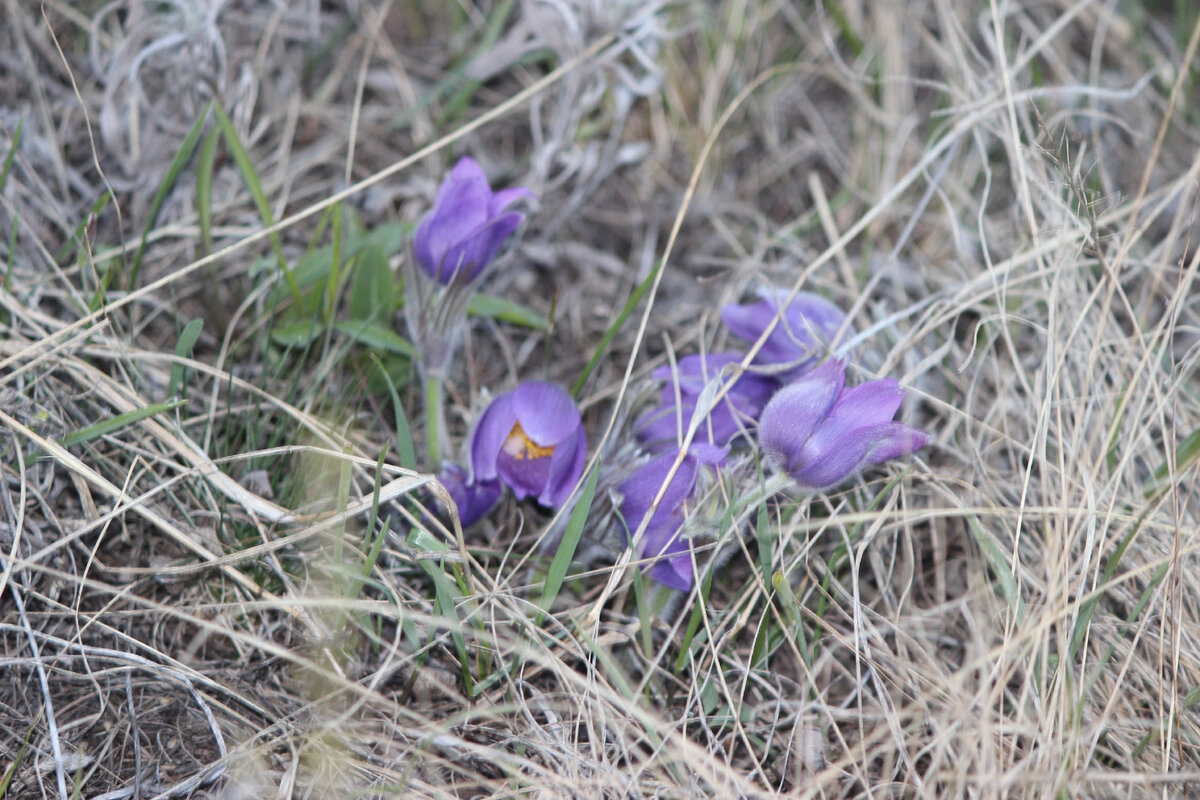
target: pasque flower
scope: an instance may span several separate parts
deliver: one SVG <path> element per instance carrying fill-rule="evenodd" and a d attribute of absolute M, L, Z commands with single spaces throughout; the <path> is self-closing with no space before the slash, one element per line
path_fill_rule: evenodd
<path fill-rule="evenodd" d="M 502 243 L 522 222 L 524 215 L 518 212 L 504 212 L 505 208 L 520 197 L 533 197 L 532 191 L 519 186 L 493 193 L 480 166 L 471 157 L 463 157 L 441 184 L 433 209 L 424 216 L 418 225 L 413 243 L 416 259 L 425 272 L 442 284 L 473 281 L 493 259 Z"/>
<path fill-rule="evenodd" d="M 494 399 L 482 415 L 471 437 L 470 452 L 474 483 L 498 479 L 513 489 L 519 500 L 532 495 L 543 506 L 559 507 L 566 501 L 584 469 L 587 445 L 579 411 L 574 401 L 567 392 L 555 384 L 537 381 L 528 381 Z"/>
<path fill-rule="evenodd" d="M 759 292 L 760 300 L 752 304 L 724 306 L 721 313 L 722 320 L 732 334 L 749 342 L 756 342 L 779 314 L 779 319 L 754 359 L 755 364 L 789 367 L 778 376 L 784 380 L 794 379 L 802 374 L 819 360 L 845 321 L 845 314 L 838 306 L 817 295 L 804 292 L 798 293 L 781 316 L 779 311 L 790 292 L 782 289 L 764 289 Z"/>
<path fill-rule="evenodd" d="M 674 370 L 669 365 L 658 368 L 652 373 L 653 377 L 667 382 L 662 391 L 662 405 L 643 416 L 638 422 L 637 437 L 653 451 L 677 446 L 680 437 L 687 429 L 696 411 L 701 394 L 708 382 L 719 376 L 732 384 L 723 398 L 715 403 L 697 429 L 693 442 L 724 446 L 744 430 L 752 430 L 759 414 L 779 384 L 774 378 L 743 372 L 735 376 L 725 367 L 742 362 L 743 355 L 735 353 L 718 353 L 705 356 L 689 355 L 680 359 Z"/>
<path fill-rule="evenodd" d="M 501 488 L 497 479 L 470 482 L 466 473 L 458 464 L 448 463 L 443 465 L 438 479 L 449 493 L 456 506 L 462 528 L 469 527 L 484 516 L 493 508 L 501 495 Z"/>
<path fill-rule="evenodd" d="M 694 492 L 702 465 L 716 464 L 724 460 L 728 449 L 708 445 L 699 445 L 689 449 L 669 483 L 658 506 L 647 525 L 641 541 L 641 558 L 657 560 L 650 569 L 651 577 L 669 587 L 683 591 L 689 591 L 693 582 L 693 570 L 689 540 L 682 536 L 685 505 Z M 657 456 L 642 466 L 618 487 L 623 497 L 620 510 L 630 538 L 638 531 L 679 455 L 678 449 Z"/>
<path fill-rule="evenodd" d="M 800 485 L 812 489 L 825 489 L 842 482 L 866 466 L 909 454 L 929 443 L 931 438 L 925 432 L 892 420 L 905 394 L 894 379 L 875 380 L 850 388 L 844 386 L 844 363 L 830 359 L 777 392 L 763 410 L 759 423 L 759 439 L 765 453 Z"/>

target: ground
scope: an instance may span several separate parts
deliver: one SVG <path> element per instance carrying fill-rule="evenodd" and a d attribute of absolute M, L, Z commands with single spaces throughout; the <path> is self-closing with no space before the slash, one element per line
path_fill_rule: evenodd
<path fill-rule="evenodd" d="M 0 407 L 3 514 L 0 519 L 0 785 L 9 797 L 875 797 L 1067 798 L 1200 796 L 1200 560 L 1197 205 L 1200 197 L 1199 17 L 1187 3 L 1105 0 L 975 3 L 962 0 L 349 2 L 5 0 L 0 21 Z M 621 465 L 641 458 L 632 429 L 659 389 L 650 372 L 687 354 L 736 348 L 719 312 L 769 286 L 815 293 L 848 311 L 850 379 L 895 378 L 907 393 L 898 419 L 930 433 L 931 445 L 818 493 L 791 486 L 764 500 L 772 466 L 748 448 L 689 505 L 699 580 L 687 595 L 656 588 L 614 533 Z M 599 486 L 577 519 L 507 497 L 482 521 L 462 531 L 442 504 L 413 339 L 413 232 L 450 167 L 470 154 L 496 187 L 529 186 L 522 226 L 484 276 L 443 388 L 442 455 L 465 462 L 469 432 L 490 398 L 532 378 L 575 388 Z M 553 557 L 563 540 L 577 547 L 565 581 Z"/>

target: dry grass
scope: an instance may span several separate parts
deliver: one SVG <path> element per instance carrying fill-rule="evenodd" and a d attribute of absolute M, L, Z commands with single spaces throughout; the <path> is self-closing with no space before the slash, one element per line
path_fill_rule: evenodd
<path fill-rule="evenodd" d="M 0 198 L 1 318 L 0 765 L 9 797 L 1032 797 L 1200 796 L 1200 547 L 1197 247 L 1200 171 L 1196 17 L 1167 3 L 1082 2 L 717 2 L 356 3 L 353 16 L 320 2 L 4 3 L 0 39 L 0 159 L 22 136 Z M 761 283 L 806 287 L 849 307 L 862 337 L 859 377 L 893 374 L 911 391 L 906 418 L 933 433 L 935 446 L 832 494 L 745 508 L 724 533 L 725 561 L 708 595 L 656 620 L 639 609 L 631 570 L 600 563 L 568 586 L 541 622 L 538 540 L 557 523 L 513 501 L 471 532 L 444 531 L 420 512 L 432 478 L 394 466 L 403 435 L 361 349 L 330 335 L 300 353 L 275 345 L 270 233 L 295 263 L 339 190 L 367 229 L 417 219 L 456 152 L 541 198 L 515 255 L 493 269 L 484 289 L 555 318 L 551 333 L 478 320 L 448 394 L 456 443 L 491 392 L 541 374 L 570 386 L 633 288 L 665 257 L 661 283 L 620 332 L 582 397 L 592 449 L 610 456 L 625 440 L 625 417 L 663 353 L 721 346 L 716 309 Z M 186 135 L 211 99 L 227 109 L 277 226 L 269 232 L 228 147 L 214 150 L 209 223 L 199 154 L 181 170 L 153 223 L 137 286 L 125 285 L 156 195 Z M 409 387 L 400 394 L 420 442 L 419 396 Z M 203 320 L 196 346 L 176 352 L 184 327 Z"/>

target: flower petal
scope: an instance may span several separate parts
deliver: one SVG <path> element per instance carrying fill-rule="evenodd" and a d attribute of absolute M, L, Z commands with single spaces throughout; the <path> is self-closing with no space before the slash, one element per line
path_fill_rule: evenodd
<path fill-rule="evenodd" d="M 475 482 L 494 479 L 498 476 L 497 461 L 505 441 L 518 421 L 512 406 L 513 392 L 509 391 L 496 397 L 483 413 L 471 435 L 470 453 L 471 457 L 472 478 Z"/>
<path fill-rule="evenodd" d="M 829 413 L 842 388 L 844 380 L 844 364 L 831 359 L 777 392 L 764 408 L 759 420 L 759 440 L 768 456 L 783 463 L 790 473 L 793 465 L 801 458 L 810 437 Z"/>
<path fill-rule="evenodd" d="M 885 422 L 880 425 L 871 426 L 844 433 L 833 445 L 823 450 L 811 450 L 809 463 L 797 464 L 796 468 L 788 467 L 788 472 L 800 485 L 815 489 L 826 489 L 837 485 L 855 474 L 867 464 L 879 463 L 897 455 L 907 455 L 906 446 L 919 443 L 924 444 L 923 440 L 910 434 L 913 429 L 898 422 Z"/>
<path fill-rule="evenodd" d="M 556 384 L 540 381 L 528 381 L 519 385 L 513 392 L 513 411 L 528 437 L 536 444 L 545 447 L 553 446 L 575 432 L 581 421 L 580 414 L 574 400 L 565 390 Z"/>
<path fill-rule="evenodd" d="M 824 421 L 812 434 L 808 447 L 822 452 L 829 448 L 837 446 L 842 437 L 855 430 L 880 425 L 891 422 L 902 401 L 904 393 L 895 380 L 889 378 L 868 382 L 842 391 Z"/>
<path fill-rule="evenodd" d="M 910 454 L 926 446 L 932 441 L 932 437 L 927 433 L 919 429 L 898 422 L 894 422 L 887 425 L 885 434 L 875 443 L 864 458 L 865 463 L 873 464 Z"/>
<path fill-rule="evenodd" d="M 456 464 L 449 463 L 444 465 L 439 475 L 439 480 L 447 490 L 455 504 L 462 527 L 466 528 L 487 514 L 499 499 L 501 492 L 500 484 L 494 480 L 471 484 L 467 482 L 465 471 Z"/>
<path fill-rule="evenodd" d="M 518 212 L 510 212 L 490 220 L 463 235 L 449 247 L 441 263 L 438 279 L 443 283 L 449 283 L 456 279 L 466 282 L 474 280 L 493 259 L 506 238 L 517 228 L 524 219 L 524 215 Z"/>
<path fill-rule="evenodd" d="M 490 217 L 494 217 L 500 214 L 503 209 L 520 198 L 527 197 L 532 199 L 537 196 L 527 188 L 523 187 L 514 187 L 496 192 L 491 198 L 488 204 L 488 213 Z"/>
<path fill-rule="evenodd" d="M 630 537 L 636 533 L 680 453 L 677 449 L 655 457 L 641 467 L 618 487 L 623 497 L 621 509 Z M 691 455 L 685 456 L 667 488 L 650 522 L 651 526 L 659 525 L 677 509 L 691 493 L 695 484 L 699 461 Z"/>
<path fill-rule="evenodd" d="M 512 489 L 518 500 L 541 494 L 545 488 L 549 479 L 552 461 L 552 454 L 531 456 L 517 456 L 504 447 L 497 458 L 496 469 L 499 476 Z"/>
<path fill-rule="evenodd" d="M 586 434 L 581 423 L 573 434 L 557 444 L 551 460 L 548 479 L 544 488 L 537 499 L 540 504 L 552 508 L 558 508 L 566 502 L 583 472 L 586 461 Z"/>
<path fill-rule="evenodd" d="M 819 295 L 803 292 L 798 293 L 781 316 L 778 311 L 790 292 L 782 289 L 766 289 L 759 292 L 760 300 L 754 304 L 725 306 L 721 312 L 723 321 L 734 335 L 751 342 L 757 341 L 779 314 L 780 318 L 774 326 L 755 359 L 755 363 L 776 365 L 789 364 L 794 366 L 787 374 L 795 376 L 807 369 L 831 341 L 845 320 L 845 315 L 839 307 Z"/>
<path fill-rule="evenodd" d="M 682 520 L 676 514 L 669 524 L 658 526 L 654 531 L 648 531 L 642 553 L 644 559 L 659 558 L 649 569 L 651 577 L 662 584 L 680 591 L 690 591 L 693 581 L 693 570 L 690 541 L 682 536 Z"/>

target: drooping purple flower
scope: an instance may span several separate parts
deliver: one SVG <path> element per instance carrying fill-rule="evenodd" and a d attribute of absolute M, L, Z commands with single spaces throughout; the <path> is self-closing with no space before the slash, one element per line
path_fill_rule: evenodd
<path fill-rule="evenodd" d="M 723 371 L 727 365 L 740 363 L 743 355 L 735 353 L 718 353 L 705 356 L 689 355 L 679 359 L 675 371 L 668 365 L 660 367 L 652 373 L 654 378 L 667 381 L 662 391 L 662 405 L 643 416 L 638 422 L 637 437 L 653 452 L 678 446 L 681 437 L 690 424 L 705 386 L 714 378 L 723 375 L 723 382 L 733 381 L 726 395 L 711 408 L 705 420 L 699 426 L 693 439 L 694 443 L 724 446 L 740 433 L 754 428 L 758 415 L 779 385 L 775 379 L 742 371 L 735 379 L 731 371 Z M 678 387 L 678 406 L 676 400 L 676 387 Z"/>
<path fill-rule="evenodd" d="M 468 527 L 488 513 L 500 498 L 501 488 L 497 480 L 491 480 L 470 482 L 464 470 L 456 464 L 448 463 L 443 466 L 438 479 L 449 493 L 457 508 L 460 521 L 463 528 Z"/>
<path fill-rule="evenodd" d="M 474 483 L 498 479 L 513 489 L 519 500 L 532 495 L 543 506 L 558 507 L 565 502 L 582 474 L 586 457 L 586 436 L 576 404 L 567 392 L 557 385 L 539 381 L 528 381 L 494 399 L 482 415 L 471 437 L 470 451 Z"/>
<path fill-rule="evenodd" d="M 759 439 L 765 453 L 802 486 L 811 489 L 825 489 L 842 482 L 866 466 L 910 454 L 932 440 L 926 432 L 892 420 L 905 394 L 894 379 L 875 380 L 850 388 L 844 386 L 844 363 L 830 359 L 776 393 L 762 412 L 759 424 Z"/>
<path fill-rule="evenodd" d="M 689 591 L 694 579 L 689 540 L 682 536 L 685 503 L 693 494 L 701 466 L 721 463 L 729 450 L 708 445 L 698 445 L 689 450 L 671 479 L 656 510 L 648 523 L 641 542 L 641 559 L 657 559 L 650 569 L 651 577 L 669 587 L 683 591 Z M 620 509 L 630 538 L 638 531 L 679 455 L 678 449 L 656 456 L 618 486 L 623 498 Z"/>
<path fill-rule="evenodd" d="M 833 303 L 815 294 L 799 292 L 786 308 L 754 359 L 755 364 L 789 367 L 778 376 L 785 381 L 797 378 L 820 359 L 845 321 L 845 313 Z M 753 304 L 724 306 L 721 313 L 724 324 L 737 337 L 752 343 L 757 341 L 778 314 L 789 292 L 782 289 L 764 289 L 759 292 L 760 300 Z"/>
<path fill-rule="evenodd" d="M 505 208 L 520 197 L 533 197 L 532 192 L 525 187 L 516 187 L 493 193 L 480 166 L 471 157 L 463 157 L 441 184 L 434 206 L 420 221 L 413 242 L 416 259 L 425 272 L 442 284 L 473 281 L 493 259 L 502 243 L 522 222 L 524 215 L 519 212 L 503 212 Z"/>

